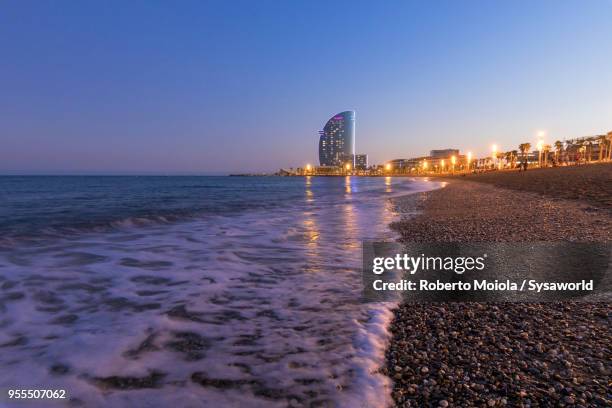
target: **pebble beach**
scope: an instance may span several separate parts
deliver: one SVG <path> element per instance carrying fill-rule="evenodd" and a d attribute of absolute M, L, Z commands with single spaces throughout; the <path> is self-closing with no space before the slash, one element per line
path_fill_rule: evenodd
<path fill-rule="evenodd" d="M 578 407 L 612 406 L 612 398 L 609 384 L 612 365 L 610 322 L 612 309 L 609 302 L 564 302 L 560 303 L 445 303 L 425 304 L 405 303 L 397 307 L 391 329 L 392 338 L 386 353 L 387 364 L 383 371 L 395 381 L 392 396 L 397 407 L 502 406 L 531 407 L 565 406 Z M 415 217 L 408 217 L 391 225 L 404 242 L 512 242 L 547 241 L 612 242 L 612 211 L 611 194 L 612 164 L 523 171 L 501 172 L 448 178 L 448 185 L 442 189 L 399 198 L 395 204 L 400 208 L 417 206 L 421 212 Z"/>

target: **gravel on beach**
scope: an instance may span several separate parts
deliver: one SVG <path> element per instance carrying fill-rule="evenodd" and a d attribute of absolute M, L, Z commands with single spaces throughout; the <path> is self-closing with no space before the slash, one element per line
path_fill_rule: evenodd
<path fill-rule="evenodd" d="M 401 198 L 396 201 L 396 206 L 410 208 L 417 201 L 416 206 L 424 212 L 415 218 L 402 220 L 391 225 L 401 236 L 401 241 L 410 242 L 499 242 L 559 241 L 604 242 L 612 241 L 612 214 L 609 209 L 578 201 L 546 198 L 537 193 L 525 192 L 498 188 L 488 184 L 469 182 L 457 179 L 450 181 L 448 186 L 442 189 Z"/>
<path fill-rule="evenodd" d="M 498 187 L 516 190 L 537 192 L 551 197 L 586 201 L 597 206 L 612 209 L 612 163 L 599 163 L 595 164 L 537 169 L 531 169 L 525 172 L 512 171 L 492 172 L 477 174 L 468 174 L 465 179 L 486 183 L 490 183 Z"/>
<path fill-rule="evenodd" d="M 386 354 L 387 364 L 383 371 L 394 380 L 393 397 L 397 407 L 493 407 L 497 406 L 530 407 L 566 406 L 585 407 L 612 406 L 612 389 L 610 385 L 612 369 L 612 336 L 610 332 L 612 311 L 609 303 L 562 302 L 558 303 L 433 303 L 425 304 L 405 303 L 396 309 L 391 328 L 392 338 Z M 470 182 L 468 178 L 454 178 L 442 189 L 401 198 L 396 201 L 396 206 L 410 208 L 416 204 L 423 212 L 393 224 L 404 242 L 454 242 L 557 241 L 612 242 L 612 216 L 607 199 L 566 200 L 546 187 L 503 189 L 495 186 L 495 180 L 491 179 L 484 183 Z M 598 197 L 597 186 L 582 187 L 587 197 Z M 570 182 L 580 183 L 581 176 L 569 176 Z"/>
<path fill-rule="evenodd" d="M 407 304 L 397 310 L 396 319 L 392 326 L 393 341 L 387 352 L 388 363 L 387 373 L 395 382 L 393 397 L 397 405 L 402 407 L 445 406 L 469 407 L 526 406 L 610 406 L 609 381 L 612 337 L 609 322 L 609 305 L 602 303 L 583 305 L 556 303 L 552 304 L 490 303 L 450 303 L 446 304 Z"/>

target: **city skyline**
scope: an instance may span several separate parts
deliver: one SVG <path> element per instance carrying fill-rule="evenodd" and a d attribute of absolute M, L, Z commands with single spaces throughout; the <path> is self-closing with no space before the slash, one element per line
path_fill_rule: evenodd
<path fill-rule="evenodd" d="M 65 4 L 7 2 L 0 17 L 0 85 L 4 91 L 0 96 L 0 174 L 222 174 L 238 172 L 266 172 L 318 162 L 316 134 L 331 113 L 353 109 L 359 113 L 357 153 L 367 153 L 371 164 L 425 155 L 431 150 L 452 147 L 484 157 L 494 143 L 502 150 L 515 150 L 520 142 L 537 142 L 539 132 L 546 131 L 546 143 L 611 131 L 612 91 L 612 44 L 605 39 L 612 38 L 612 2 L 580 2 L 496 3 L 478 1 L 464 2 L 368 4 L 336 1 L 333 8 L 353 24 L 336 25 L 321 21 L 321 11 L 330 9 L 328 3 L 232 2 L 185 3 L 180 6 L 141 3 Z"/>

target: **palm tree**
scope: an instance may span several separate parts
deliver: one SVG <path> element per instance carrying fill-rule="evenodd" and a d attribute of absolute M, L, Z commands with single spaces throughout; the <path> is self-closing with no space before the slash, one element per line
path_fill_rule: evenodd
<path fill-rule="evenodd" d="M 561 141 L 557 140 L 554 144 L 555 148 L 555 162 L 558 163 L 560 162 L 561 154 L 561 153 L 563 149 L 563 144 Z"/>
<path fill-rule="evenodd" d="M 519 150 L 520 150 L 523 157 L 524 158 L 526 154 L 527 153 L 528 153 L 531 148 L 531 144 L 527 142 L 528 143 L 523 143 L 519 145 Z"/>
<path fill-rule="evenodd" d="M 582 159 L 581 154 L 583 150 L 583 141 L 579 139 L 573 139 L 571 145 L 574 151 L 574 158 L 575 164 L 579 164 Z"/>
<path fill-rule="evenodd" d="M 549 153 L 551 149 L 551 145 L 547 144 L 546 143 L 543 147 L 543 156 L 544 161 L 543 166 L 546 167 L 547 167 L 548 163 L 548 159 Z"/>
<path fill-rule="evenodd" d="M 569 139 L 571 140 L 567 141 L 565 151 L 566 149 L 566 156 L 569 162 L 570 160 L 570 151 L 571 153 L 571 158 L 575 165 L 576 163 L 577 165 L 577 155 L 580 149 L 579 142 L 575 139 Z"/>
<path fill-rule="evenodd" d="M 606 135 L 600 135 L 596 137 L 597 139 L 598 144 L 599 148 L 599 154 L 598 161 L 603 161 L 603 160 L 606 156 L 604 153 L 607 147 L 607 139 Z"/>
<path fill-rule="evenodd" d="M 522 162 L 525 163 L 525 171 L 527 168 L 527 155 L 529 151 L 531 148 L 531 143 L 527 142 L 526 143 L 522 143 L 518 146 L 522 156 Z"/>
<path fill-rule="evenodd" d="M 516 162 L 518 155 L 518 151 L 516 150 L 512 150 L 511 153 L 512 157 L 511 164 L 511 168 L 515 168 L 516 166 Z"/>
<path fill-rule="evenodd" d="M 576 145 L 578 147 L 577 151 L 579 152 L 579 158 L 576 162 L 580 163 L 580 161 L 584 161 L 586 164 L 586 152 L 587 148 L 586 141 L 581 140 L 577 140 Z"/>
<path fill-rule="evenodd" d="M 504 153 L 504 158 L 506 162 L 506 163 L 510 163 L 510 168 L 512 168 L 512 164 L 513 158 L 512 151 L 509 151 Z"/>
<path fill-rule="evenodd" d="M 592 137 L 588 137 L 587 140 L 587 148 L 588 154 L 587 156 L 588 160 L 586 161 L 590 162 L 592 160 L 592 156 L 593 148 L 594 143 L 593 143 L 596 138 Z"/>

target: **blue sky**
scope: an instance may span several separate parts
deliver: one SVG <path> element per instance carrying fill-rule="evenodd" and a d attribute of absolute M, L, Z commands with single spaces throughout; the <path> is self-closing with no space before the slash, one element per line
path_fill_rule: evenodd
<path fill-rule="evenodd" d="M 194 173 L 264 171 L 317 162 L 318 131 L 334 113 L 352 108 L 357 111 L 357 152 L 370 154 L 370 162 L 422 155 L 434 148 L 456 147 L 484 155 L 493 142 L 508 151 L 524 141 L 535 142 L 538 130 L 547 131 L 547 141 L 612 131 L 612 1 L 431 1 L 427 2 L 303 1 L 259 1 L 103 2 L 71 1 L 3 1 L 0 17 L 0 173 Z"/>

